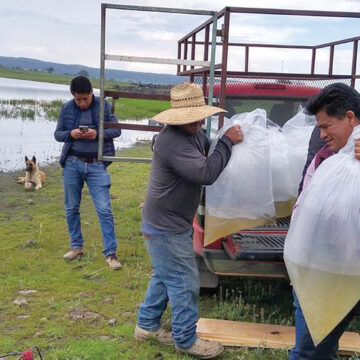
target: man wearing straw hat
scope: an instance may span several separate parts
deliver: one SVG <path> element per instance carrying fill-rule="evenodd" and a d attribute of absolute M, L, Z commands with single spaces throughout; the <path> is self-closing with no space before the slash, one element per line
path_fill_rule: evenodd
<path fill-rule="evenodd" d="M 220 108 L 206 105 L 201 87 L 192 83 L 183 83 L 172 88 L 170 92 L 171 108 L 156 115 L 152 119 L 166 125 L 156 138 L 149 184 L 143 211 L 142 231 L 152 263 L 154 272 L 150 280 L 144 302 L 140 306 L 134 337 L 138 340 L 154 338 L 163 343 L 175 345 L 177 351 L 205 359 L 213 358 L 223 352 L 223 346 L 218 342 L 199 339 L 196 334 L 196 324 L 198 317 L 197 299 L 199 291 L 199 275 L 192 243 L 192 221 L 199 202 L 202 185 L 210 185 L 216 180 L 229 161 L 233 145 L 239 143 L 244 139 L 240 126 L 231 127 L 218 142 L 212 155 L 206 156 L 211 142 L 201 129 L 205 118 L 226 111 Z M 162 315 L 166 308 L 170 301 L 171 313 L 172 333 L 160 328 Z"/>

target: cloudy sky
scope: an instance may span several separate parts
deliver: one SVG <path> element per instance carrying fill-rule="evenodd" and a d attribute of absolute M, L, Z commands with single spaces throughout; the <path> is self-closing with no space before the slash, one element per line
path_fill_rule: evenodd
<path fill-rule="evenodd" d="M 0 4 L 0 56 L 27 57 L 68 64 L 80 64 L 93 67 L 100 67 L 100 12 L 102 0 L 2 0 Z M 108 10 L 107 19 L 106 53 L 113 54 L 177 58 L 177 40 L 208 18 L 204 16 L 182 15 Z M 231 40 L 236 41 L 262 43 L 315 45 L 360 35 L 360 19 L 350 19 L 277 16 L 237 15 L 231 18 Z M 224 6 L 267 7 L 283 9 L 297 9 L 343 11 L 360 11 L 360 0 L 207 0 L 176 1 L 170 0 L 125 0 L 121 1 L 108 1 L 108 3 L 164 7 L 175 7 L 203 10 L 221 10 Z M 252 52 L 251 65 L 253 70 L 292 71 L 308 64 L 311 55 L 300 51 L 289 53 L 260 50 Z M 175 67 L 168 68 L 163 66 L 128 63 L 107 62 L 105 67 L 130 70 L 175 73 Z M 344 46 L 335 53 L 335 70 L 347 69 L 351 61 L 351 47 Z M 231 66 L 235 68 L 243 66 L 243 50 L 234 50 L 231 54 Z M 319 52 L 319 66 L 326 68 L 328 52 Z"/>

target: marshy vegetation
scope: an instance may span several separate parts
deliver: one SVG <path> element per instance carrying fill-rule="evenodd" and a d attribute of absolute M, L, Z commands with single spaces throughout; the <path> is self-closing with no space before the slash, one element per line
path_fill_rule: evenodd
<path fill-rule="evenodd" d="M 10 99 L 8 100 L 0 99 L 0 115 L 1 117 L 10 119 L 14 118 L 18 118 L 30 120 L 34 120 L 39 118 L 52 121 L 56 121 L 63 102 L 62 100 L 49 100 L 51 101 L 44 100 L 22 99 Z"/>
<path fill-rule="evenodd" d="M 58 117 L 61 107 L 66 100 L 45 100 L 23 99 L 10 99 L 8 100 L 0 99 L 0 117 L 10 119 L 17 118 L 29 120 L 43 119 L 51 121 L 56 121 Z M 119 120 L 126 120 L 130 119 L 135 120 L 139 120 L 150 117 L 170 107 L 169 102 L 165 101 L 131 99 L 118 99 L 115 104 L 115 113 Z"/>

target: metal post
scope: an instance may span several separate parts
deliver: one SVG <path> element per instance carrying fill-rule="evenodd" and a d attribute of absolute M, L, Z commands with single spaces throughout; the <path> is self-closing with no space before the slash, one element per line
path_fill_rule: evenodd
<path fill-rule="evenodd" d="M 332 75 L 333 73 L 333 69 L 334 53 L 334 46 L 333 44 L 330 48 L 329 66 L 329 75 Z"/>
<path fill-rule="evenodd" d="M 195 60 L 195 55 L 196 39 L 196 34 L 193 34 L 192 36 L 191 53 L 191 60 Z M 194 82 L 194 77 L 195 77 L 193 73 L 191 73 L 190 78 L 190 82 Z M 190 68 L 191 70 L 195 68 L 196 67 L 192 66 Z"/>
<path fill-rule="evenodd" d="M 351 81 L 351 85 L 354 89 L 355 85 L 356 73 L 357 60 L 358 44 L 358 40 L 355 40 L 353 44 L 353 51 L 352 66 Z"/>
<path fill-rule="evenodd" d="M 249 46 L 245 46 L 245 72 L 248 72 L 249 70 Z"/>
<path fill-rule="evenodd" d="M 315 71 L 316 54 L 316 48 L 313 48 L 312 53 L 311 68 L 311 75 L 314 75 Z"/>
<path fill-rule="evenodd" d="M 182 43 L 178 42 L 178 59 L 181 59 L 181 44 Z M 180 65 L 177 65 L 177 74 L 179 74 L 180 70 L 181 70 Z"/>
<path fill-rule="evenodd" d="M 226 88 L 227 71 L 228 51 L 229 32 L 230 16 L 230 12 L 228 8 L 226 8 L 224 16 L 224 32 L 223 37 L 222 58 L 222 62 L 221 81 L 220 104 L 220 108 L 225 108 Z M 220 113 L 219 118 L 219 130 L 223 125 L 223 121 L 224 115 Z"/>
<path fill-rule="evenodd" d="M 184 59 L 187 60 L 188 48 L 188 39 L 185 39 L 184 42 Z M 183 65 L 183 71 L 186 71 L 187 70 L 186 65 Z"/>
<path fill-rule="evenodd" d="M 106 13 L 106 9 L 103 3 L 101 6 L 101 48 L 100 71 L 100 96 L 99 123 L 98 146 L 98 160 L 102 160 L 103 153 L 104 133 L 104 104 L 105 98 L 104 100 L 105 77 L 105 33 Z"/>
<path fill-rule="evenodd" d="M 210 65 L 209 84 L 208 106 L 213 104 L 213 90 L 214 84 L 215 66 L 216 44 L 217 22 L 218 14 L 216 11 L 213 16 L 212 40 L 211 51 Z M 209 136 L 210 136 L 211 128 L 211 118 L 210 116 L 207 120 L 207 126 L 206 131 L 208 135 Z"/>
<path fill-rule="evenodd" d="M 204 55 L 203 59 L 204 61 L 208 61 L 209 45 L 209 38 L 210 26 L 209 24 L 205 26 L 204 43 Z M 208 74 L 205 70 L 202 75 L 203 80 L 203 91 L 205 97 L 207 94 L 207 74 Z"/>

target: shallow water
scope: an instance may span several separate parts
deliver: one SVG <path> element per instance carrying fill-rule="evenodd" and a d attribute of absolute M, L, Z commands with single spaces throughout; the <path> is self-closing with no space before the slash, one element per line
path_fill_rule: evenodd
<path fill-rule="evenodd" d="M 58 160 L 63 143 L 56 142 L 53 135 L 56 127 L 56 122 L 48 120 L 38 115 L 35 120 L 27 120 L 19 118 L 0 118 L 0 172 L 7 172 L 24 169 L 25 165 L 24 160 L 26 154 L 29 157 L 35 156 L 40 167 Z M 62 85 L 10 79 L 0 78 L 0 99 L 27 99 L 51 101 L 57 99 L 68 100 L 72 98 L 67 85 Z M 154 133 L 145 131 L 123 130 L 121 136 L 115 140 L 115 148 L 119 149 L 131 147 L 137 142 L 152 139 Z M 137 124 L 147 124 L 149 120 L 145 119 L 140 121 L 121 121 L 124 122 L 134 122 Z M 98 93 L 97 89 L 94 93 Z"/>
<path fill-rule="evenodd" d="M 1 136 L 0 145 L 0 171 L 5 172 L 13 171 L 23 169 L 25 165 L 24 160 L 25 154 L 29 157 L 35 156 L 40 167 L 58 160 L 63 143 L 56 142 L 53 135 L 56 127 L 56 122 L 42 119 L 35 120 L 37 121 L 17 119 L 0 119 L 0 132 Z M 154 133 L 152 132 L 128 130 L 123 130 L 121 136 L 115 140 L 115 149 L 129 148 L 139 141 L 151 140 Z M 137 124 L 147 124 L 148 120 L 136 121 Z M 126 122 L 134 122 L 132 121 L 123 121 Z"/>
<path fill-rule="evenodd" d="M 69 100 L 72 98 L 68 85 L 64 85 L 40 82 L 23 80 L 3 78 L 0 78 L 0 99 L 22 99 L 45 100 L 54 100 L 58 99 Z M 94 89 L 95 95 L 99 95 L 99 89 Z"/>

